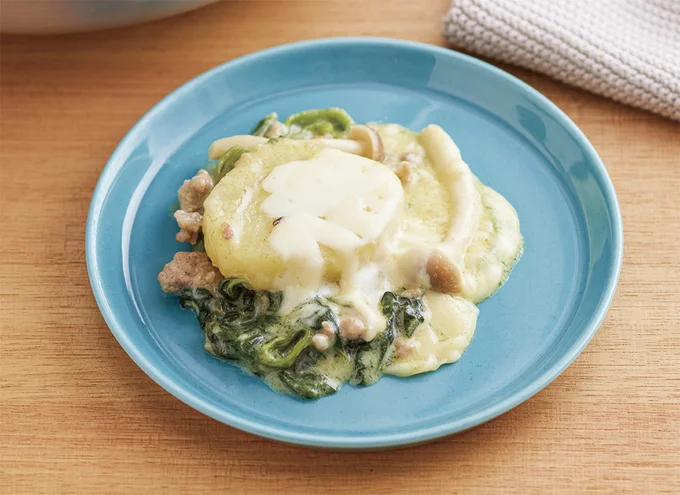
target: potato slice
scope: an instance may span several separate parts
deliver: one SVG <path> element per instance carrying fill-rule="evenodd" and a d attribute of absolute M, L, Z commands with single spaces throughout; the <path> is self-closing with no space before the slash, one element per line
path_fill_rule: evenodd
<path fill-rule="evenodd" d="M 278 143 L 265 143 L 253 151 L 243 154 L 232 171 L 227 174 L 215 187 L 205 202 L 203 224 L 205 249 L 208 255 L 225 277 L 237 276 L 246 278 L 256 289 L 272 289 L 274 280 L 282 275 L 285 268 L 282 259 L 271 247 L 268 238 L 272 229 L 272 219 L 261 213 L 260 204 L 269 196 L 262 188 L 262 181 L 276 166 L 295 160 L 311 158 L 318 149 L 310 144 L 299 141 L 286 140 Z M 225 238 L 225 231 L 227 224 L 231 231 L 231 237 Z"/>
<path fill-rule="evenodd" d="M 397 231 L 403 209 L 403 190 L 399 181 L 389 168 L 375 161 L 317 144 L 280 138 L 243 154 L 234 167 L 219 183 L 205 202 L 204 229 L 206 251 L 223 275 L 244 277 L 258 289 L 276 289 L 293 286 L 306 286 L 314 289 L 324 282 L 338 282 L 341 276 L 372 257 L 380 246 Z"/>

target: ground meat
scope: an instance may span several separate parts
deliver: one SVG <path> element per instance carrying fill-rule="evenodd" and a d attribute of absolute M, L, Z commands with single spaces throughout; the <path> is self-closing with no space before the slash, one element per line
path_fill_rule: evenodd
<path fill-rule="evenodd" d="M 210 193 L 213 187 L 213 181 L 211 176 L 207 171 L 202 169 L 190 180 L 185 180 L 183 184 L 178 191 L 178 197 L 180 205 L 180 210 L 187 212 L 202 212 L 204 202 Z"/>
<path fill-rule="evenodd" d="M 332 342 L 335 337 L 335 329 L 333 325 L 328 321 L 323 321 L 321 324 L 321 331 L 313 336 L 312 340 L 313 344 L 318 350 L 323 352 L 329 348 Z"/>
<path fill-rule="evenodd" d="M 349 340 L 354 340 L 365 339 L 367 331 L 367 329 L 363 321 L 355 317 L 348 317 L 341 320 L 339 327 L 339 332 L 342 339 Z"/>
<path fill-rule="evenodd" d="M 418 341 L 411 339 L 398 339 L 395 343 L 395 356 L 398 358 L 404 358 L 410 355 L 418 348 L 420 344 Z"/>
<path fill-rule="evenodd" d="M 333 326 L 330 322 L 324 320 L 321 324 L 322 329 L 321 332 L 324 335 L 331 337 L 335 335 L 335 330 Z"/>
<path fill-rule="evenodd" d="M 316 349 L 322 352 L 327 350 L 330 346 L 330 338 L 322 333 L 316 333 L 312 338 L 312 342 Z"/>
<path fill-rule="evenodd" d="M 410 288 L 405 290 L 400 294 L 400 295 L 404 297 L 412 298 L 419 297 L 423 295 L 423 290 L 419 288 Z"/>
<path fill-rule="evenodd" d="M 186 230 L 181 229 L 177 234 L 175 238 L 177 242 L 184 243 L 188 243 L 194 246 L 198 241 L 199 232 L 193 232 Z"/>
<path fill-rule="evenodd" d="M 191 232 L 199 232 L 201 228 L 202 215 L 197 212 L 187 212 L 183 210 L 177 210 L 174 215 L 180 229 L 187 230 Z"/>
<path fill-rule="evenodd" d="M 193 245 L 196 244 L 201 227 L 202 216 L 201 213 L 195 212 L 189 212 L 182 210 L 178 210 L 173 214 L 180 228 L 180 232 L 176 236 L 176 240 L 179 242 L 188 242 Z"/>
<path fill-rule="evenodd" d="M 178 293 L 184 288 L 191 287 L 195 288 L 204 287 L 212 290 L 217 282 L 223 278 L 218 269 L 212 265 L 212 263 L 206 254 L 202 252 L 177 252 L 170 263 L 166 264 L 158 276 L 161 287 L 164 292 L 174 294 Z"/>
<path fill-rule="evenodd" d="M 224 222 L 222 226 L 223 234 L 222 236 L 224 239 L 228 239 L 232 238 L 234 233 L 232 228 L 229 223 L 225 222 Z"/>
<path fill-rule="evenodd" d="M 436 291 L 443 293 L 456 293 L 460 291 L 461 285 L 460 274 L 458 269 L 444 254 L 436 249 L 429 257 L 426 267 L 426 271 L 429 277 L 432 288 Z"/>

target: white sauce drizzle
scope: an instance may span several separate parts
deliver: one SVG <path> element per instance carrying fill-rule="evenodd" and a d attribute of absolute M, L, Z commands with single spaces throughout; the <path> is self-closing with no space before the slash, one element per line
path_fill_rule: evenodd
<path fill-rule="evenodd" d="M 385 271 L 376 268 L 368 278 L 366 266 L 360 271 L 359 250 L 370 243 L 374 245 L 373 253 L 382 252 L 376 247 L 383 241 L 389 239 L 398 227 L 403 207 L 403 190 L 400 182 L 391 170 L 384 165 L 362 157 L 327 148 L 321 150 L 309 160 L 292 161 L 275 168 L 263 181 L 262 186 L 270 195 L 261 203 L 261 210 L 272 219 L 280 218 L 269 237 L 270 246 L 290 265 L 284 286 L 298 286 L 289 290 L 289 296 L 296 300 L 303 294 L 315 293 L 321 285 L 325 261 L 320 247 L 325 246 L 342 257 L 344 266 L 338 299 L 343 303 L 351 306 L 362 315 L 368 329 L 366 340 L 370 340 L 385 326 L 385 320 L 377 308 L 377 301 L 370 301 L 364 296 L 366 286 L 380 283 L 372 279 Z"/>

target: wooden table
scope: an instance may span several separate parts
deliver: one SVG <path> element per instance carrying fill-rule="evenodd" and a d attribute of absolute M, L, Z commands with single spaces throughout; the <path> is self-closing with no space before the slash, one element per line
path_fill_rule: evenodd
<path fill-rule="evenodd" d="M 220 63 L 249 52 L 300 39 L 348 35 L 371 35 L 411 39 L 443 45 L 438 24 L 449 0 L 228 1 L 172 19 L 116 31 L 57 37 L 3 37 L 1 42 L 0 281 L 0 493 L 199 493 L 211 491 L 284 494 L 320 490 L 330 493 L 565 493 L 680 492 L 680 214 L 677 206 L 680 184 L 680 124 L 614 103 L 519 69 L 502 66 L 540 90 L 568 113 L 595 145 L 609 170 L 620 199 L 625 229 L 624 267 L 615 301 L 600 331 L 577 361 L 549 387 L 518 408 L 475 430 L 418 448 L 374 453 L 329 453 L 287 446 L 248 435 L 201 415 L 162 390 L 127 357 L 107 328 L 97 308 L 88 282 L 84 251 L 85 224 L 90 198 L 99 174 L 120 138 L 151 106 L 178 85 Z"/>

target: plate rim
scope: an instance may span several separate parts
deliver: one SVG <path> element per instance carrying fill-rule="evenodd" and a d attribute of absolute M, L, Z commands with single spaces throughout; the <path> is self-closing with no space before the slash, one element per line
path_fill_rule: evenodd
<path fill-rule="evenodd" d="M 153 380 L 165 390 L 192 408 L 220 422 L 249 433 L 286 443 L 314 447 L 355 450 L 400 447 L 431 441 L 478 426 L 512 409 L 527 400 L 547 386 L 563 372 L 580 354 L 590 341 L 602 323 L 614 297 L 621 271 L 623 252 L 623 227 L 620 208 L 613 184 L 605 166 L 594 147 L 576 124 L 555 104 L 533 87 L 509 73 L 491 64 L 471 56 L 447 48 L 420 42 L 378 37 L 333 37 L 287 43 L 247 54 L 218 65 L 183 84 L 164 97 L 133 125 L 113 151 L 101 173 L 91 199 L 86 226 L 86 260 L 89 281 L 99 309 L 109 329 L 131 359 Z M 337 45 L 376 46 L 415 50 L 455 59 L 493 73 L 506 83 L 520 88 L 538 103 L 572 136 L 593 162 L 593 170 L 600 180 L 604 201 L 612 219 L 612 247 L 613 269 L 608 275 L 601 298 L 589 321 L 574 344 L 557 360 L 526 385 L 504 400 L 464 418 L 444 422 L 432 427 L 405 433 L 387 433 L 350 437 L 309 433 L 265 425 L 208 404 L 191 392 L 175 382 L 146 358 L 129 337 L 109 304 L 99 273 L 96 254 L 97 246 L 97 225 L 107 193 L 125 162 L 122 158 L 135 141 L 131 138 L 164 107 L 171 105 L 193 87 L 210 78 L 217 73 L 268 55 L 281 55 L 301 49 L 332 47 Z"/>

